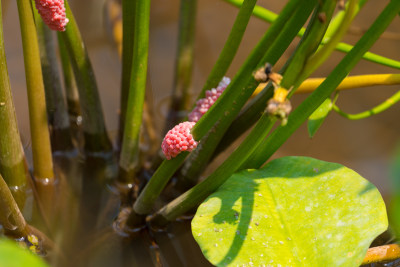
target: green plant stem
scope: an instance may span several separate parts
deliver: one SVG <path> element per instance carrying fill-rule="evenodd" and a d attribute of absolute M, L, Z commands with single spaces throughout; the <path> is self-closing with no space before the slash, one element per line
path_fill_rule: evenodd
<path fill-rule="evenodd" d="M 65 31 L 60 33 L 65 44 L 69 55 L 77 84 L 79 93 L 81 108 L 83 123 L 83 128 L 85 140 L 84 147 L 87 153 L 111 152 L 112 147 L 106 131 L 103 113 L 101 105 L 96 82 L 90 61 L 82 39 L 74 17 L 69 6 L 68 1 L 65 0 L 66 14 L 69 21 Z"/>
<path fill-rule="evenodd" d="M 244 104 L 247 99 L 244 95 L 248 95 L 248 99 L 254 91 L 248 90 L 245 87 L 248 82 L 253 79 L 252 74 L 253 70 L 255 70 L 265 51 L 273 42 L 275 37 L 280 31 L 286 22 L 303 1 L 304 0 L 292 0 L 287 4 L 279 17 L 273 25 L 272 25 L 253 51 L 231 83 L 225 90 L 218 100 L 211 108 L 196 124 L 192 129 L 192 134 L 195 140 L 199 140 L 208 132 L 218 119 L 223 118 L 223 119 L 232 121 L 236 116 L 240 109 Z M 150 181 L 153 180 L 163 179 L 164 181 L 168 181 L 176 170 L 179 168 L 183 161 L 180 157 L 169 160 L 169 164 L 163 164 L 157 169 L 158 175 L 152 177 Z M 147 205 L 142 210 L 151 210 L 154 203 L 141 204 L 143 199 L 147 199 L 151 195 L 156 195 L 150 190 L 145 188 L 141 193 L 135 204 L 138 206 Z M 230 109 L 235 106 L 239 107 L 236 112 L 230 112 Z M 159 184 L 166 184 L 166 182 L 153 181 L 152 183 Z M 162 167 L 164 166 L 168 166 L 168 168 Z M 184 155 L 186 158 L 186 153 Z"/>
<path fill-rule="evenodd" d="M 51 126 L 51 143 L 53 151 L 69 151 L 73 149 L 72 138 L 70 130 L 70 124 L 68 115 L 63 96 L 60 75 L 59 75 L 57 58 L 56 53 L 54 36 L 52 31 L 46 26 L 35 8 L 33 10 L 38 38 L 42 71 L 46 98 L 46 105 L 49 122 Z"/>
<path fill-rule="evenodd" d="M 204 170 L 206 165 L 214 154 L 215 149 L 217 148 L 220 141 L 225 142 L 232 134 L 230 124 L 231 126 L 231 120 L 220 120 L 208 134 L 200 141 L 201 145 L 193 154 L 192 152 L 182 169 L 176 187 L 179 190 L 186 190 L 197 183 L 199 174 Z M 298 31 L 306 21 L 314 6 L 313 1 L 309 1 L 294 12 L 294 13 L 286 23 L 283 28 L 275 39 L 272 45 L 267 49 L 265 54 L 258 64 L 261 64 L 268 62 L 273 65 L 274 65 L 290 44 L 295 37 Z M 246 86 L 249 91 L 253 91 L 258 84 L 252 79 Z M 260 113 L 255 115 L 254 124 L 263 112 L 260 110 Z M 268 95 L 272 96 L 273 92 L 271 85 Z M 265 107 L 266 101 L 263 103 Z M 243 94 L 244 99 L 248 99 L 246 98 Z"/>
<path fill-rule="evenodd" d="M 0 5 L 0 137 L 0 173 L 4 178 L 20 208 L 24 207 L 26 197 L 27 181 L 29 178 L 25 162 L 25 158 L 19 134 L 9 79 L 4 47 L 3 32 L 2 15 L 1 2 Z"/>
<path fill-rule="evenodd" d="M 369 110 L 360 113 L 354 114 L 349 114 L 342 111 L 338 106 L 334 104 L 333 106 L 333 110 L 334 110 L 340 115 L 350 120 L 357 120 L 367 118 L 380 113 L 386 110 L 391 107 L 399 101 L 400 101 L 400 91 L 399 91 L 389 98 L 382 103 Z"/>
<path fill-rule="evenodd" d="M 120 119 L 119 126 L 118 147 L 122 142 L 125 124 L 125 120 L 127 109 L 128 100 L 131 77 L 132 68 L 133 48 L 134 33 L 135 27 L 135 11 L 137 0 L 122 0 L 122 39 L 122 61 L 121 84 L 120 107 Z"/>
<path fill-rule="evenodd" d="M 400 1 L 390 1 L 386 7 L 368 30 L 357 43 L 352 50 L 348 53 L 319 87 L 304 101 L 293 111 L 289 117 L 287 125 L 281 126 L 272 133 L 256 150 L 253 154 L 242 167 L 245 168 L 258 168 L 267 161 L 272 154 L 289 138 L 312 113 L 318 107 L 325 101 L 356 64 L 361 59 L 363 54 L 371 48 L 371 47 L 387 27 L 400 10 Z"/>
<path fill-rule="evenodd" d="M 381 56 L 370 52 L 367 52 L 363 55 L 363 59 L 376 63 L 390 67 L 400 69 L 400 61 L 398 61 Z M 272 23 L 278 15 L 260 6 L 255 6 L 253 11 L 253 15 L 267 22 Z M 341 52 L 348 53 L 354 46 L 344 43 L 339 43 L 335 49 Z M 224 0 L 231 4 L 240 7 L 244 0 Z M 304 29 L 298 32 L 298 36 L 302 36 L 304 33 Z"/>
<path fill-rule="evenodd" d="M 178 161 L 181 165 L 189 153 L 187 152 L 183 152 L 173 159 L 175 161 L 169 160 L 164 160 L 145 187 L 142 192 L 146 192 L 140 194 L 134 205 L 134 211 L 138 214 L 144 215 L 148 214 L 152 211 L 153 205 L 155 201 L 158 197 L 165 186 L 169 179 L 164 179 L 164 177 L 170 177 L 174 174 L 176 170 L 176 165 Z"/>
<path fill-rule="evenodd" d="M 174 81 L 173 84 L 172 97 L 165 127 L 167 131 L 183 119 L 182 111 L 189 110 L 191 103 L 191 85 L 194 54 L 194 46 L 196 27 L 197 0 L 181 0 L 180 3 L 179 32 L 177 53 L 175 61 Z"/>
<path fill-rule="evenodd" d="M 62 40 L 60 33 L 57 34 L 58 39 L 59 49 L 64 80 L 65 92 L 69 114 L 75 124 L 78 117 L 81 116 L 80 106 L 79 99 L 79 95 L 74 75 L 68 54 L 65 44 Z"/>
<path fill-rule="evenodd" d="M 163 227 L 166 223 L 175 219 L 196 206 L 226 181 L 238 168 L 264 139 L 270 131 L 276 120 L 276 118 L 271 118 L 268 114 L 264 113 L 252 131 L 234 152 L 229 156 L 227 160 L 223 163 L 209 176 L 203 181 L 192 188 L 162 208 L 154 215 L 149 220 L 152 226 L 157 227 Z"/>
<path fill-rule="evenodd" d="M 216 88 L 218 84 L 221 80 L 227 71 L 235 56 L 240 44 L 252 13 L 256 2 L 255 0 L 245 0 L 241 6 L 237 16 L 227 40 L 217 60 L 208 77 L 206 82 L 198 96 L 197 100 L 205 97 L 205 91 L 212 88 Z"/>
<path fill-rule="evenodd" d="M 26 80 L 28 94 L 29 114 L 32 144 L 33 164 L 33 171 L 36 181 L 40 184 L 50 184 L 54 182 L 53 164 L 51 150 L 50 140 L 47 120 L 45 96 L 42 74 L 38 42 L 32 9 L 31 0 L 17 0 L 20 21 L 25 68 Z"/>
<path fill-rule="evenodd" d="M 147 70 L 149 35 L 150 1 L 138 1 L 135 10 L 135 27 L 133 41 L 133 54 L 130 86 L 127 107 L 125 126 L 119 165 L 121 171 L 119 177 L 120 181 L 128 183 L 133 181 L 135 171 L 138 167 L 139 153 L 139 136 L 142 123 L 143 105 L 145 97 Z"/>

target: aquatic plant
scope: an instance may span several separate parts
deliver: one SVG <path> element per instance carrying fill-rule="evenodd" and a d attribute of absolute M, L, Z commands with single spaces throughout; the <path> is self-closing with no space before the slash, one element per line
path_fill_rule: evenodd
<path fill-rule="evenodd" d="M 271 160 L 272 155 L 306 122 L 310 137 L 314 137 L 329 114 L 335 112 L 347 119 L 354 120 L 365 119 L 389 109 L 400 100 L 399 92 L 370 110 L 355 114 L 348 114 L 339 107 L 338 98 L 341 90 L 380 85 L 399 85 L 399 73 L 348 76 L 360 60 L 366 60 L 395 69 L 400 69 L 400 62 L 368 52 L 400 12 L 400 1 L 390 0 L 354 46 L 340 42 L 367 0 L 288 0 L 278 15 L 256 4 L 257 0 L 224 0 L 240 8 L 225 44 L 201 90 L 194 96 L 191 86 L 193 68 L 197 10 L 197 0 L 181 0 L 177 49 L 172 92 L 162 131 L 158 133 L 153 114 L 154 108 L 148 86 L 151 1 L 110 0 L 106 4 L 113 25 L 113 34 L 121 59 L 121 92 L 118 134 L 115 141 L 107 131 L 93 68 L 77 23 L 67 0 L 17 0 L 22 38 L 32 144 L 32 164 L 28 166 L 21 143 L 14 108 L 5 55 L 2 25 L 0 31 L 0 223 L 3 229 L 2 238 L 15 241 L 0 240 L 0 265 L 5 266 L 14 260 L 17 265 L 46 266 L 103 266 L 132 264 L 163 266 L 186 266 L 180 259 L 184 252 L 174 247 L 173 225 L 190 221 L 193 236 L 206 260 L 217 266 L 352 266 L 400 259 L 400 248 L 395 243 L 380 247 L 378 236 L 388 229 L 388 218 L 384 201 L 377 188 L 356 172 L 342 165 L 303 156 L 289 156 Z M 253 15 L 271 24 L 230 80 L 226 76 L 240 46 L 248 24 Z M 391 238 L 399 235 L 398 184 L 398 164 L 396 160 L 393 173 L 395 194 L 389 213 L 393 230 Z M 324 78 L 309 78 L 336 50 L 345 54 Z M 292 105 L 292 98 L 299 93 L 310 93 L 297 105 Z M 44 258 L 47 263 L 16 247 L 15 243 Z M 60 54 L 63 78 L 59 77 L 57 47 Z M 111 253 L 103 253 L 111 244 L 119 244 Z M 291 43 L 297 43 L 294 50 L 287 49 Z M 145 254 L 151 259 L 142 260 Z M 58 31 L 56 36 L 50 30 Z"/>

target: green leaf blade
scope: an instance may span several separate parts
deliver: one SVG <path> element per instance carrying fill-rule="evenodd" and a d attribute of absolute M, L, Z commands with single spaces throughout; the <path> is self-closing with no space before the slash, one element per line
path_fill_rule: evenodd
<path fill-rule="evenodd" d="M 325 120 L 326 118 L 329 114 L 333 107 L 332 101 L 328 98 L 315 110 L 309 118 L 307 126 L 310 138 L 312 138 Z"/>
<path fill-rule="evenodd" d="M 387 228 L 387 220 L 384 202 L 378 191 L 373 185 L 353 171 L 339 164 L 325 162 L 305 157 L 286 157 L 269 162 L 265 168 L 258 170 L 246 170 L 234 175 L 200 206 L 192 222 L 192 232 L 207 259 L 216 266 L 259 266 L 265 264 L 288 266 L 359 266 L 372 240 Z"/>
<path fill-rule="evenodd" d="M 15 267 L 27 266 L 32 267 L 49 267 L 43 260 L 26 249 L 20 247 L 11 241 L 4 239 L 0 239 L 0 266 Z"/>

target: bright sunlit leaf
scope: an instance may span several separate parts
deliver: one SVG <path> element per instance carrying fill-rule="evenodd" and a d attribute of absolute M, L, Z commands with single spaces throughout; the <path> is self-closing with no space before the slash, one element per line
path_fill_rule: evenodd
<path fill-rule="evenodd" d="M 35 255 L 27 249 L 24 249 L 20 247 L 15 243 L 9 240 L 4 239 L 0 239 L 0 266 L 15 267 L 27 266 L 32 267 L 49 267 L 42 259 Z"/>
<path fill-rule="evenodd" d="M 387 228 L 387 216 L 384 202 L 376 187 L 355 172 L 339 164 L 326 162 L 306 157 L 285 157 L 272 161 L 260 170 L 245 170 L 234 175 L 212 195 L 201 204 L 192 222 L 192 232 L 206 258 L 216 266 L 280 266 L 333 266 L 359 266 L 362 261 L 369 246 L 373 239 Z"/>

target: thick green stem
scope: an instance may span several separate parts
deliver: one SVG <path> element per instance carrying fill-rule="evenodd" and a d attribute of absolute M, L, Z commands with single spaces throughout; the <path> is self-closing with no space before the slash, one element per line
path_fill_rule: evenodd
<path fill-rule="evenodd" d="M 213 130 L 208 133 L 201 141 L 201 146 L 193 153 L 189 157 L 182 169 L 180 178 L 176 186 L 178 188 L 186 190 L 196 183 L 199 175 L 212 156 L 220 141 L 225 142 L 233 133 L 227 129 L 231 122 L 230 120 L 221 120 L 215 125 Z M 264 57 L 260 60 L 259 64 L 263 64 L 267 62 L 274 65 L 295 37 L 298 31 L 306 21 L 314 6 L 313 1 L 309 1 L 303 5 L 293 14 L 275 39 L 273 44 L 267 49 Z M 252 79 L 246 86 L 249 91 L 253 91 L 258 84 Z M 255 115 L 254 123 L 261 116 L 262 112 L 261 111 L 259 116 Z M 269 90 L 271 97 L 274 90 Z M 243 99 L 247 99 L 247 95 L 243 95 Z M 264 103 L 265 106 L 266 101 Z"/>
<path fill-rule="evenodd" d="M 189 110 L 191 103 L 191 87 L 194 52 L 194 47 L 196 23 L 197 0 L 181 0 L 180 7 L 179 30 L 177 54 L 175 64 L 174 81 L 172 93 L 172 97 L 165 127 L 167 131 L 184 118 L 181 111 Z"/>
<path fill-rule="evenodd" d="M 118 146 L 120 146 L 122 142 L 124 131 L 128 100 L 131 77 L 132 67 L 133 50 L 133 46 L 135 26 L 135 11 L 137 0 L 122 0 L 122 29 L 123 33 L 122 42 L 122 61 L 121 84 L 120 107 L 119 133 L 118 140 Z"/>
<path fill-rule="evenodd" d="M 391 107 L 399 101 L 400 101 L 400 91 L 399 91 L 382 103 L 369 110 L 360 113 L 354 114 L 349 114 L 342 111 L 339 107 L 334 104 L 333 108 L 337 113 L 346 118 L 350 120 L 357 120 L 367 118 L 380 113 L 386 110 Z"/>
<path fill-rule="evenodd" d="M 138 167 L 139 155 L 139 141 L 140 131 L 142 124 L 143 107 L 145 96 L 147 71 L 149 36 L 150 2 L 149 0 L 147 1 L 138 1 L 135 10 L 135 27 L 133 41 L 133 53 L 131 77 L 125 122 L 124 133 L 120 158 L 119 165 L 121 171 L 119 177 L 120 181 L 128 183 L 133 181 L 135 171 Z"/>
<path fill-rule="evenodd" d="M 67 103 L 68 109 L 68 113 L 71 118 L 71 121 L 75 124 L 78 117 L 81 116 L 80 106 L 79 99 L 79 95 L 74 75 L 65 43 L 62 40 L 60 33 L 57 34 L 58 39 L 59 49 L 64 80 L 65 92 Z"/>
<path fill-rule="evenodd" d="M 287 140 L 314 111 L 337 87 L 361 58 L 364 53 L 370 49 L 375 42 L 384 31 L 400 10 L 400 1 L 390 1 L 390 2 L 368 30 L 357 43 L 354 47 L 343 59 L 319 87 L 303 102 L 299 105 L 297 109 L 293 111 L 289 118 L 287 125 L 281 126 L 270 135 L 265 142 L 262 143 L 242 167 L 245 168 L 258 168 L 267 161 L 272 154 Z"/>
<path fill-rule="evenodd" d="M 274 42 L 276 35 L 280 32 L 287 21 L 298 8 L 300 3 L 305 2 L 302 0 L 291 0 L 285 7 L 276 22 L 272 25 L 253 51 L 231 83 L 225 90 L 218 100 L 211 108 L 195 125 L 192 129 L 192 134 L 195 140 L 201 139 L 213 126 L 217 120 L 221 119 L 226 120 L 231 122 L 236 116 L 246 101 L 251 95 L 254 90 L 246 90 L 246 84 L 253 80 L 252 73 L 257 67 L 264 54 L 266 49 Z M 164 181 L 152 181 L 156 184 L 166 184 L 173 174 L 180 166 L 183 162 L 182 157 L 172 158 L 168 164 L 163 164 L 157 169 L 158 175 L 150 178 L 156 180 L 161 179 Z M 153 191 L 149 189 L 144 189 L 136 202 L 135 206 L 142 206 L 141 200 L 149 198 L 145 195 L 154 195 Z M 146 203 L 144 210 L 150 210 L 154 203 Z M 230 112 L 233 107 L 234 111 Z M 181 157 L 186 156 L 186 153 Z M 163 167 L 168 165 L 168 168 Z"/>
<path fill-rule="evenodd" d="M 107 135 L 102 108 L 95 78 L 91 64 L 76 22 L 67 0 L 65 2 L 67 18 L 70 19 L 65 31 L 60 33 L 69 53 L 76 80 L 78 87 L 83 123 L 82 121 L 85 140 L 85 149 L 87 153 L 106 152 L 110 152 L 112 148 L 111 143 Z"/>
<path fill-rule="evenodd" d="M 47 117 L 44 87 L 42 75 L 39 49 L 31 3 L 30 0 L 17 0 L 20 21 L 25 67 L 26 80 L 28 95 L 30 125 L 32 144 L 33 163 L 34 167 L 34 175 L 37 180 L 54 180 L 53 166 Z"/>
<path fill-rule="evenodd" d="M 206 82 L 198 96 L 198 99 L 205 97 L 205 91 L 216 87 L 223 77 L 227 71 L 235 56 L 238 49 L 251 16 L 256 2 L 255 0 L 245 0 L 241 6 L 238 14 L 232 28 L 227 40 L 212 70 L 208 77 Z"/>
<path fill-rule="evenodd" d="M 51 142 L 53 151 L 71 151 L 74 147 L 72 143 L 69 118 L 63 96 L 60 76 L 59 74 L 55 43 L 53 32 L 46 26 L 35 8 L 33 8 L 39 45 L 42 70 L 46 99 L 46 104 L 47 112 L 51 129 Z"/>
<path fill-rule="evenodd" d="M 400 61 L 398 61 L 381 56 L 370 52 L 366 52 L 363 56 L 363 59 L 376 63 L 390 67 L 400 69 Z M 260 6 L 255 6 L 253 13 L 253 15 L 267 22 L 272 23 L 276 19 L 278 15 Z M 335 49 L 341 52 L 348 53 L 353 47 L 353 46 L 345 43 L 339 43 Z M 244 0 L 224 0 L 236 6 L 240 7 Z M 304 33 L 304 29 L 298 32 L 298 36 L 302 36 Z M 360 3 L 365 2 L 364 0 Z M 323 39 L 323 43 L 325 42 Z"/>
<path fill-rule="evenodd" d="M 26 195 L 25 193 L 27 184 L 27 179 L 29 179 L 28 172 L 25 163 L 25 158 L 18 129 L 9 80 L 7 65 L 4 47 L 3 32 L 2 17 L 1 2 L 0 5 L 0 137 L 0 172 L 3 177 L 12 191 L 13 195 L 21 209 L 24 207 Z"/>

